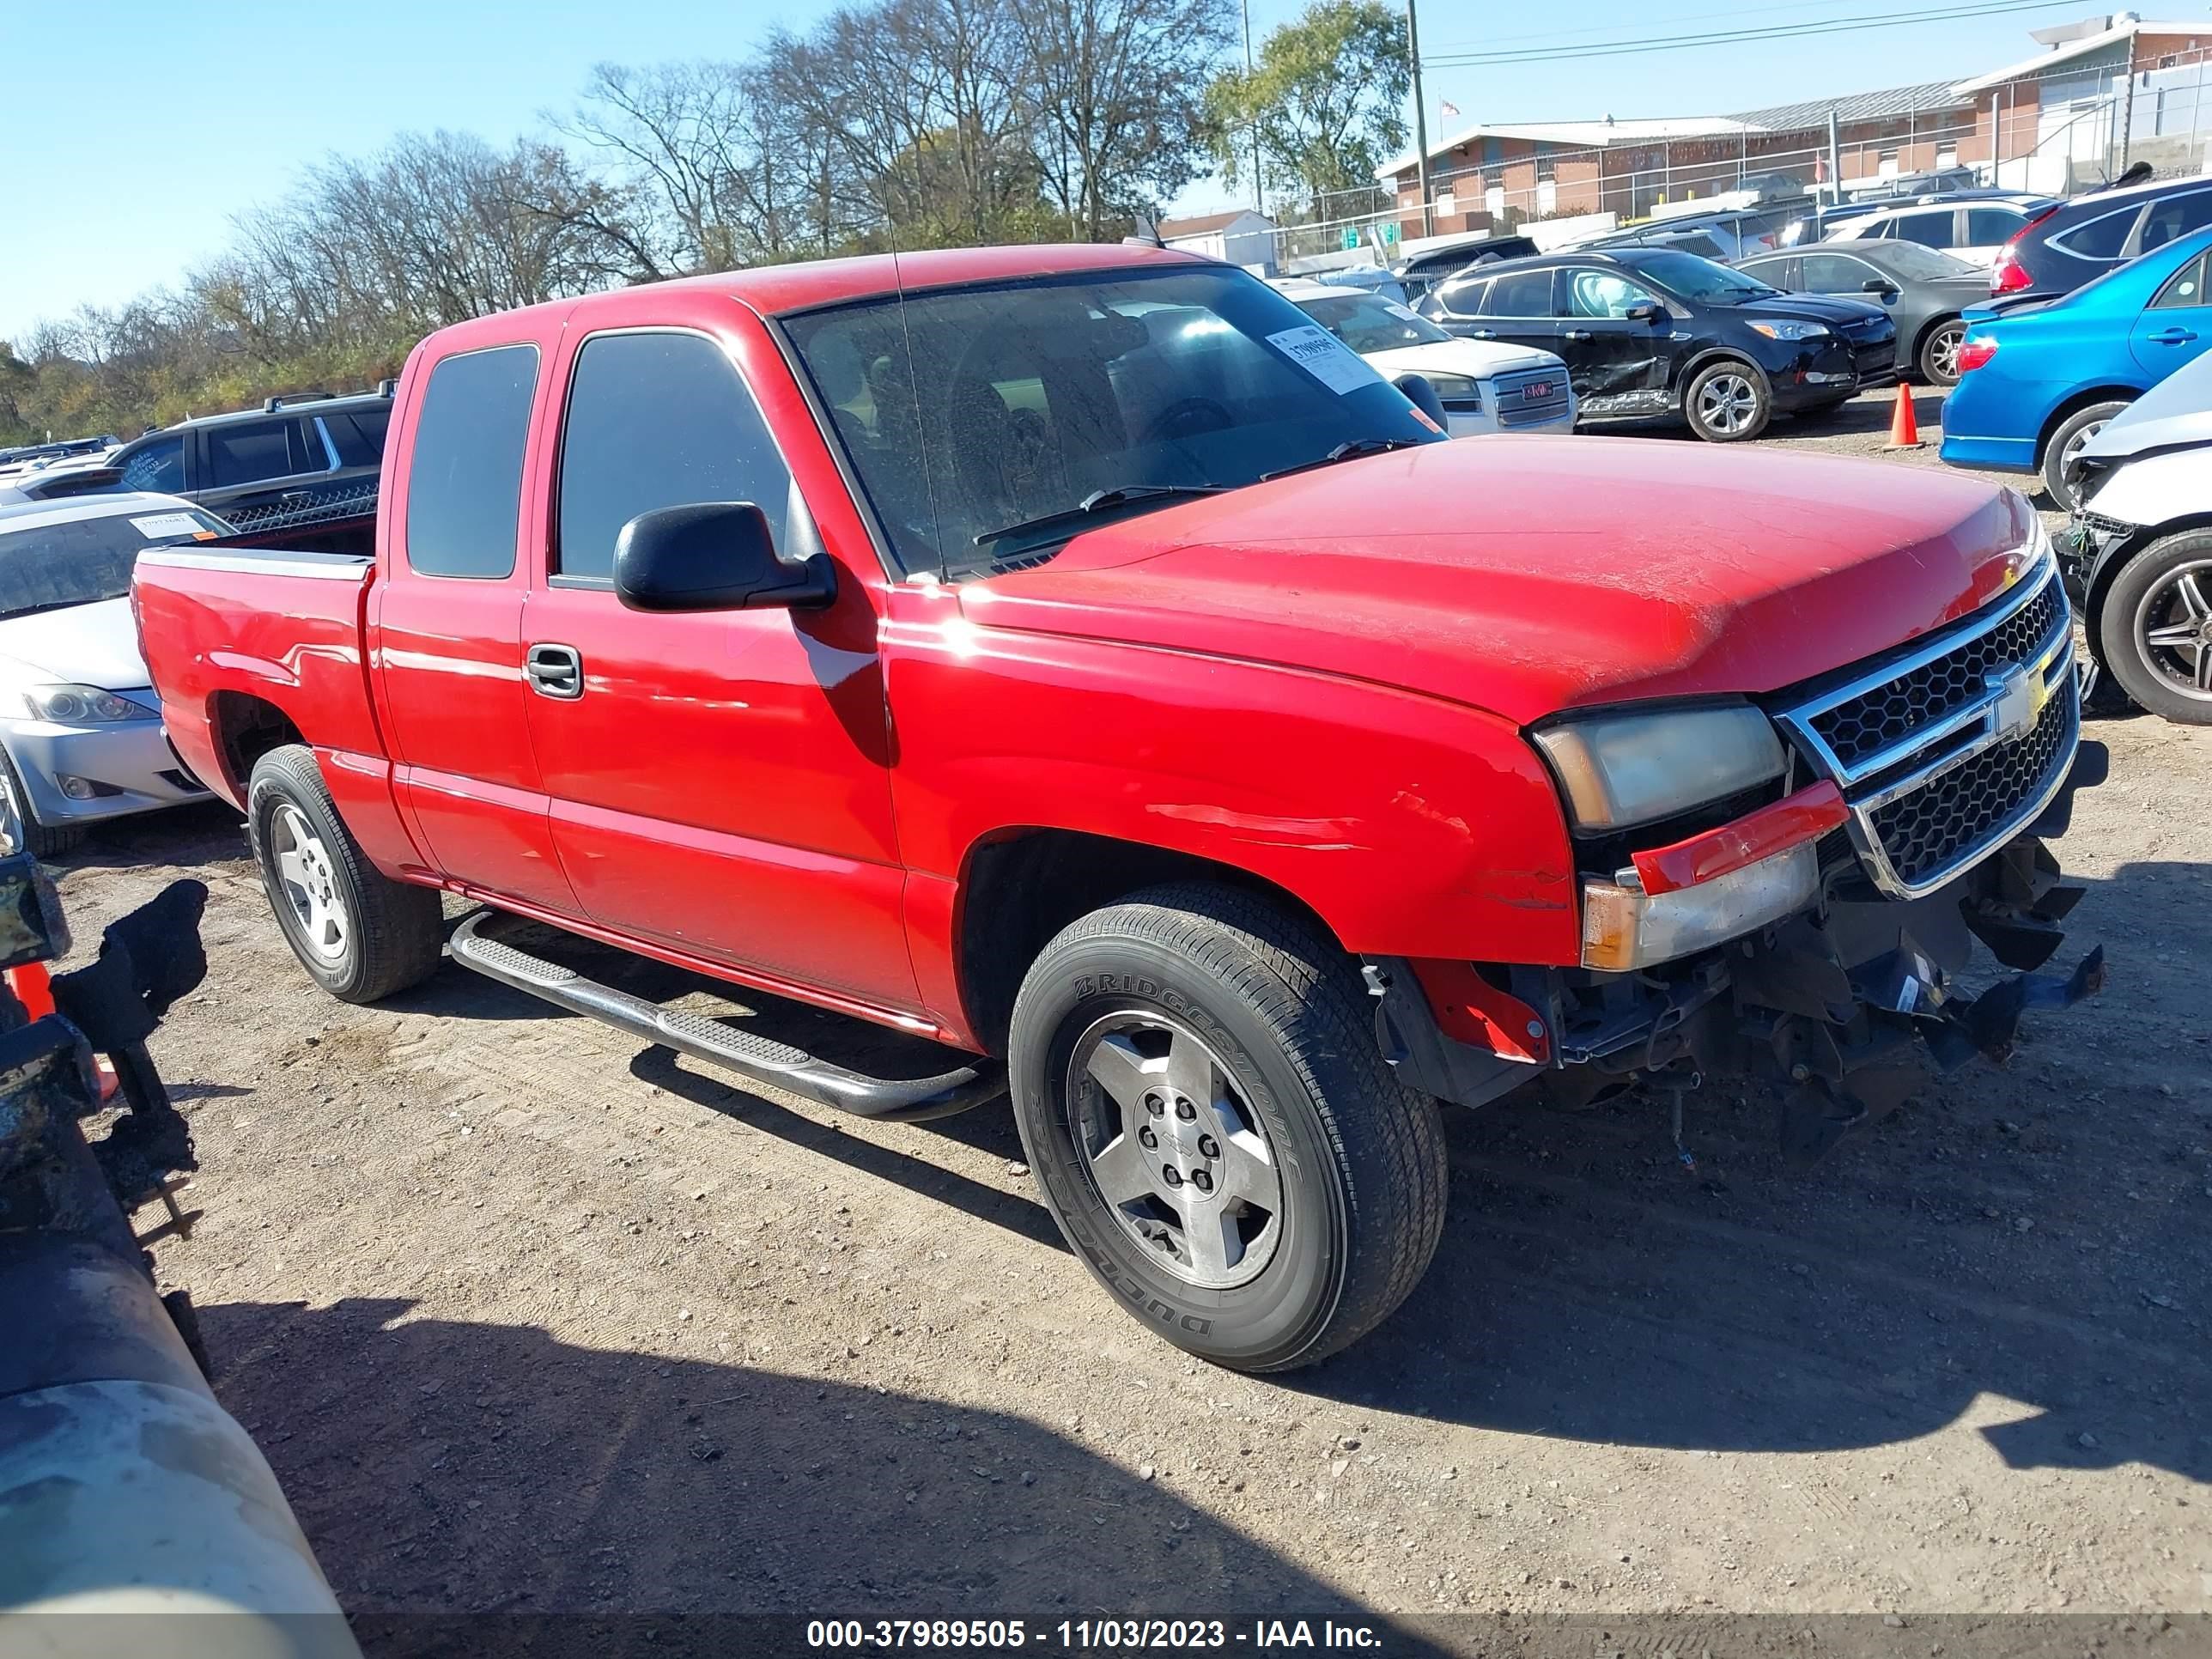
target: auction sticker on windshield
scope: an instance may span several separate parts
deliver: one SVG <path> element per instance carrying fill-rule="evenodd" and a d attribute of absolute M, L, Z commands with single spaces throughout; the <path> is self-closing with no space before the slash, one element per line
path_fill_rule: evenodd
<path fill-rule="evenodd" d="M 207 528 L 202 521 L 189 513 L 177 512 L 161 514 L 134 517 L 130 521 L 148 541 L 154 541 L 166 538 L 198 537 Z"/>
<path fill-rule="evenodd" d="M 1267 341 L 1337 394 L 1343 395 L 1375 383 L 1381 378 L 1375 370 L 1324 328 L 1311 325 L 1267 335 Z"/>

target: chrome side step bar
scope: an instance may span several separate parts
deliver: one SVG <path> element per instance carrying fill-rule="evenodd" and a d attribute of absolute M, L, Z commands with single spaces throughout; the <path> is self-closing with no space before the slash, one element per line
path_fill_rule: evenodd
<path fill-rule="evenodd" d="M 595 1018 L 647 1042 L 668 1048 L 757 1083 L 830 1107 L 878 1121 L 915 1122 L 949 1116 L 994 1099 L 1006 1091 L 1003 1071 L 996 1062 L 984 1060 L 935 1076 L 887 1080 L 860 1073 L 774 1040 L 722 1024 L 696 1013 L 671 1011 L 485 936 L 481 927 L 500 914 L 484 909 L 468 918 L 452 933 L 447 945 L 453 959 L 479 974 L 578 1014 Z"/>

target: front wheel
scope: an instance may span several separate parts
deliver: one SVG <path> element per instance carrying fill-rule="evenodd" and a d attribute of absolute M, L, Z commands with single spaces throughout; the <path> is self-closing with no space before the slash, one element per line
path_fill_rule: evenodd
<path fill-rule="evenodd" d="M 1194 883 L 1151 890 L 1073 922 L 1047 945 L 1024 980 L 1013 1015 L 1008 1060 L 1018 1127 L 1048 1206 L 1073 1250 L 1133 1316 L 1186 1351 L 1233 1369 L 1265 1372 L 1311 1364 L 1346 1346 L 1387 1318 L 1419 1281 L 1440 1239 L 1447 1191 L 1444 1152 L 1436 1103 L 1401 1085 L 1381 1054 L 1369 1003 L 1348 957 L 1310 923 L 1253 894 Z"/>
<path fill-rule="evenodd" d="M 2055 507 L 2069 514 L 2078 507 L 2078 470 L 2081 452 L 2108 422 L 2128 407 L 2126 401 L 2116 400 L 2096 404 L 2078 410 L 2058 426 L 2047 442 L 2040 470 L 2046 495 Z"/>
<path fill-rule="evenodd" d="M 25 839 L 25 849 L 35 859 L 50 860 L 74 849 L 84 838 L 84 829 L 79 825 L 52 827 L 41 824 L 34 817 L 29 795 L 13 763 L 4 750 L 0 750 L 0 788 L 5 788 L 13 799 Z"/>
<path fill-rule="evenodd" d="M 343 1001 L 368 1004 L 418 982 L 437 969 L 441 952 L 441 908 L 436 891 L 393 880 L 374 867 L 341 818 L 328 793 L 312 750 L 296 744 L 271 750 L 257 762 L 249 778 L 246 805 L 249 837 L 273 911 L 296 957 L 319 985 Z"/>
<path fill-rule="evenodd" d="M 1684 393 L 1684 413 L 1693 433 L 1701 439 L 1717 442 L 1748 441 L 1760 434 L 1771 416 L 1771 395 L 1764 374 L 1750 363 L 1731 359 L 1709 365 L 1692 378 Z"/>
<path fill-rule="evenodd" d="M 2124 566 L 2112 581 L 2099 616 L 2099 659 L 2129 696 L 2148 711 L 2179 724 L 2212 725 L 2212 531 L 2185 532 L 2154 543 Z"/>

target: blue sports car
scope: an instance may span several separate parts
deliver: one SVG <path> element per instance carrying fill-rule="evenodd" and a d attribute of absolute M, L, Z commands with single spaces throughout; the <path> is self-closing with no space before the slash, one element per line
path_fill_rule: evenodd
<path fill-rule="evenodd" d="M 2072 471 L 2082 445 L 2126 404 L 2212 345 L 2212 228 L 2182 236 L 2046 306 L 2002 313 L 1981 306 L 1964 313 L 1969 329 L 1958 353 L 1959 382 L 1943 406 L 1942 459 L 1955 465 L 2040 473 L 2053 503 L 2070 512 L 2076 504 Z"/>

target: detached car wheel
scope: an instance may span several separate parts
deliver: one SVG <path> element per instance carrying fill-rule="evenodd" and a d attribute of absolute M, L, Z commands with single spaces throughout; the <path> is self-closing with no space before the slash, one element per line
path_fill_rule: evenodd
<path fill-rule="evenodd" d="M 2212 531 L 2197 530 L 2171 536 L 2152 544 L 2121 569 L 2106 593 L 2099 619 L 2098 657 L 2124 691 L 2145 709 L 2178 724 L 2212 725 Z"/>
<path fill-rule="evenodd" d="M 1369 1000 L 1348 957 L 1309 923 L 1253 895 L 1209 884 L 1154 888 L 1073 922 L 1048 945 L 1025 978 L 1014 1011 L 1008 1057 L 1018 1127 L 1048 1206 L 1073 1250 L 1131 1314 L 1186 1351 L 1228 1367 L 1261 1372 L 1311 1364 L 1379 1325 L 1418 1283 L 1440 1239 L 1447 1191 L 1444 1152 L 1436 1103 L 1399 1085 L 1376 1042 Z"/>
<path fill-rule="evenodd" d="M 1949 388 L 1959 381 L 1958 355 L 1966 331 L 1962 319 L 1951 319 L 1942 323 L 1930 331 L 1922 343 L 1918 356 L 1918 366 L 1921 380 L 1932 386 Z"/>
<path fill-rule="evenodd" d="M 2070 514 L 2079 506 L 2076 490 L 2078 463 L 2081 450 L 2108 422 L 2128 407 L 2127 402 L 2117 400 L 2096 404 L 2079 410 L 2064 421 L 2052 434 L 2046 445 L 2040 471 L 2046 495 L 2054 506 Z"/>
<path fill-rule="evenodd" d="M 1684 393 L 1684 411 L 1692 429 L 1699 438 L 1716 442 L 1747 441 L 1761 434 L 1771 416 L 1771 394 L 1764 374 L 1751 363 L 1730 359 L 1709 365 L 1693 376 Z"/>
<path fill-rule="evenodd" d="M 343 1001 L 368 1004 L 421 981 L 437 969 L 442 951 L 441 907 L 436 891 L 391 879 L 374 867 L 338 816 L 310 748 L 295 744 L 271 750 L 255 764 L 247 786 L 246 812 L 249 837 L 273 911 L 297 958 L 321 987 Z"/>

